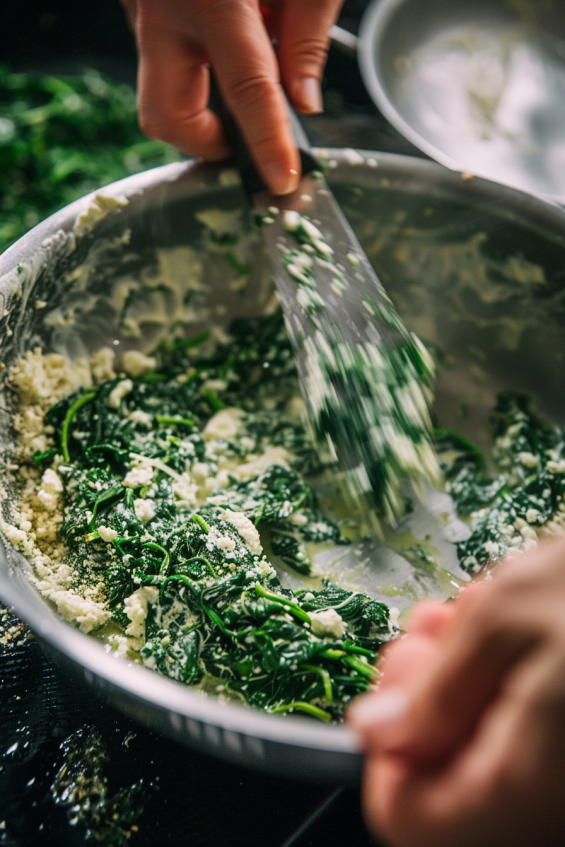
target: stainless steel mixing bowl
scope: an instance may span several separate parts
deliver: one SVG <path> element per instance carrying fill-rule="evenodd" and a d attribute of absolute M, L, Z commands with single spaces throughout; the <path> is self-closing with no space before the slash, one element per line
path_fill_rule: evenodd
<path fill-rule="evenodd" d="M 373 0 L 364 15 L 357 44 L 361 70 L 367 89 L 382 112 L 407 139 L 434 159 L 451 168 L 467 171 L 534 193 L 565 201 L 565 2 L 559 0 L 391 0 Z"/>
<path fill-rule="evenodd" d="M 361 241 L 407 323 L 435 351 L 440 365 L 436 406 L 440 422 L 482 443 L 486 441 L 487 412 L 498 390 L 512 388 L 531 392 L 555 422 L 565 424 L 565 210 L 532 197 L 479 179 L 468 180 L 431 162 L 392 155 L 322 150 L 332 185 Z M 233 315 L 261 313 L 273 298 L 261 243 L 251 237 L 247 250 L 254 272 L 246 290 L 220 253 L 205 244 L 204 226 L 196 214 L 212 208 L 236 213 L 244 203 L 234 172 L 191 163 L 172 165 L 127 179 L 102 190 L 105 198 L 120 198 L 115 210 L 88 197 L 69 206 L 36 227 L 0 257 L 0 359 L 7 367 L 20 355 L 40 343 L 45 350 L 64 350 L 73 357 L 113 342 L 119 351 L 132 348 L 148 349 L 175 324 L 193 333 L 209 322 L 226 327 Z M 322 725 L 292 716 L 273 716 L 205 697 L 184 686 L 108 654 L 103 645 L 60 619 L 30 583 L 25 559 L 0 542 L 0 595 L 29 626 L 48 652 L 72 674 L 80 676 L 112 704 L 156 730 L 190 746 L 239 763 L 287 775 L 339 783 L 358 781 L 363 760 L 357 738 L 347 727 Z M 12 435 L 9 400 L 0 392 L 0 434 L 3 459 L 7 459 Z M 154 283 L 161 271 L 178 280 L 172 290 Z M 3 506 L 9 511 L 10 491 Z M 372 566 L 378 573 L 378 553 Z"/>

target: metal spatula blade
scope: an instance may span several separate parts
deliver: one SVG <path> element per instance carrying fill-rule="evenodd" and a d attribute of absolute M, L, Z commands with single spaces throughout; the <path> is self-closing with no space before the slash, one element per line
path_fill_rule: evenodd
<path fill-rule="evenodd" d="M 261 225 L 269 253 L 272 272 L 295 353 L 300 382 L 314 439 L 326 459 L 336 461 L 344 474 L 344 492 L 357 511 L 387 518 L 393 525 L 406 511 L 406 488 L 409 483 L 418 491 L 426 481 L 439 478 L 439 470 L 430 439 L 431 425 L 430 410 L 433 363 L 420 343 L 405 329 L 309 151 L 301 126 L 290 109 L 302 160 L 302 176 L 298 189 L 291 195 L 276 197 L 266 190 L 233 117 L 223 108 L 220 112 L 247 195 Z"/>
<path fill-rule="evenodd" d="M 431 388 L 434 367 L 425 350 L 403 325 L 321 173 L 314 171 L 303 176 L 297 190 L 291 195 L 275 198 L 266 191 L 252 194 L 254 209 L 260 213 L 273 275 L 295 352 L 300 381 L 315 439 L 329 458 L 337 459 L 345 477 L 346 488 L 354 504 L 366 508 L 376 504 L 378 511 L 394 524 L 405 511 L 404 482 L 409 481 L 419 487 L 426 480 L 439 478 L 437 463 L 429 440 Z"/>

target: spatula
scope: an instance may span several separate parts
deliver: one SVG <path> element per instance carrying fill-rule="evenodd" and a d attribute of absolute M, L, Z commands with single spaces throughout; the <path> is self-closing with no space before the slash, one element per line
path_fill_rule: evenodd
<path fill-rule="evenodd" d="M 297 190 L 292 195 L 274 196 L 265 187 L 234 118 L 218 100 L 217 92 L 215 106 L 222 120 L 255 219 L 261 227 L 270 258 L 271 269 L 295 354 L 300 383 L 314 439 L 324 458 L 337 462 L 345 481 L 344 492 L 351 505 L 374 517 L 376 526 L 384 516 L 393 527 L 406 510 L 406 494 L 410 485 L 421 492 L 425 482 L 440 477 L 430 438 L 431 428 L 430 408 L 433 364 L 423 345 L 403 325 L 331 191 L 296 116 L 290 111 L 302 163 L 302 176 Z"/>

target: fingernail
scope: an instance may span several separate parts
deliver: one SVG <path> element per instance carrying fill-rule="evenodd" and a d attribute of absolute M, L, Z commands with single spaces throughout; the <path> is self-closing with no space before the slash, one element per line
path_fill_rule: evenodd
<path fill-rule="evenodd" d="M 313 114 L 323 112 L 323 100 L 319 81 L 313 77 L 301 77 L 295 84 L 295 98 L 299 105 L 302 112 Z"/>
<path fill-rule="evenodd" d="M 396 728 L 404 719 L 408 711 L 409 701 L 405 693 L 398 689 L 391 689 L 375 696 L 366 696 L 362 698 L 351 707 L 350 718 L 354 726 L 361 731 L 377 731 L 384 734 Z"/>
<path fill-rule="evenodd" d="M 272 192 L 277 195 L 285 195 L 290 193 L 296 189 L 299 181 L 299 173 L 294 169 L 282 167 L 278 162 L 268 162 L 261 165 L 262 175 Z"/>

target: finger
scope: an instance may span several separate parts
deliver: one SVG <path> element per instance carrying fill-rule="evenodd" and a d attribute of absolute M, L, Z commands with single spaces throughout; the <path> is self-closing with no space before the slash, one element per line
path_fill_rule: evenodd
<path fill-rule="evenodd" d="M 431 664 L 437 658 L 438 646 L 436 639 L 424 633 L 410 633 L 389 645 L 382 659 L 379 663 L 380 681 L 379 692 L 391 686 L 402 686 L 409 690 L 414 687 L 416 679 L 423 675 L 428 675 Z"/>
<path fill-rule="evenodd" d="M 429 599 L 420 602 L 410 610 L 409 616 L 404 628 L 412 634 L 417 633 L 429 636 L 435 638 L 440 638 L 447 626 L 451 621 L 456 611 L 456 606 L 453 602 L 449 604 L 438 600 Z"/>
<path fill-rule="evenodd" d="M 286 104 L 280 83 L 277 62 L 258 8 L 251 4 L 223 8 L 222 26 L 206 31 L 205 38 L 221 91 L 236 118 L 262 176 L 275 194 L 288 194 L 297 187 L 300 173 L 300 160 L 293 138 Z"/>
<path fill-rule="evenodd" d="M 139 48 L 139 119 L 142 130 L 148 137 L 162 140 L 171 144 L 184 153 L 214 160 L 224 159 L 230 153 L 219 120 L 207 107 L 209 88 L 209 74 L 201 48 L 177 32 L 147 24 L 139 13 L 137 23 L 137 36 Z"/>
<path fill-rule="evenodd" d="M 558 782 L 562 785 L 565 767 L 565 660 L 562 642 L 552 645 L 544 644 L 534 651 L 509 675 L 496 702 L 482 720 L 472 745 L 462 758 L 461 770 L 467 783 L 483 779 L 491 771 L 506 783 L 523 784 L 532 795 L 541 782 L 555 779 L 556 775 L 550 777 L 551 772 L 557 770 L 559 774 Z M 545 793 L 552 793 L 548 787 Z"/>
<path fill-rule="evenodd" d="M 531 653 L 511 674 L 496 700 L 484 713 L 471 740 L 453 759 L 432 768 L 386 754 L 373 757 L 366 774 L 372 779 L 372 793 L 367 788 L 365 800 L 369 822 L 385 835 L 392 834 L 400 845 L 420 847 L 430 843 L 437 847 L 492 845 L 518 847 L 534 844 L 562 845 L 565 838 L 565 809 L 562 802 L 562 788 L 565 777 L 565 722 L 563 718 L 565 698 L 565 666 L 562 644 L 550 651 L 544 647 Z"/>
<path fill-rule="evenodd" d="M 438 643 L 435 638 L 417 633 L 401 638 L 389 647 L 383 661 L 380 665 L 381 679 L 378 691 L 370 693 L 356 699 L 347 712 L 347 720 L 361 737 L 365 750 L 380 750 L 380 741 L 387 715 L 390 715 L 394 725 L 398 720 L 399 711 L 406 710 L 412 693 L 422 675 L 426 675 L 437 655 Z"/>
<path fill-rule="evenodd" d="M 340 0 L 284 0 L 279 12 L 277 24 L 278 39 L 277 52 L 283 84 L 295 108 L 302 113 L 311 114 L 323 111 L 323 106 L 320 83 L 326 61 L 329 38 L 328 34 L 331 27 L 335 22 L 341 4 Z"/>
<path fill-rule="evenodd" d="M 462 604 L 460 600 L 450 604 L 435 600 L 420 601 L 411 611 L 407 626 L 408 634 L 394 641 L 382 650 L 379 657 L 380 682 L 378 691 L 357 699 L 348 711 L 348 719 L 361 736 L 366 749 L 380 749 L 382 736 L 390 731 L 395 732 L 400 722 L 406 719 L 411 701 L 421 687 L 422 681 L 428 677 L 439 653 L 439 639 L 449 627 Z M 473 593 L 471 589 L 466 602 Z"/>
<path fill-rule="evenodd" d="M 402 804 L 411 775 L 410 767 L 405 764 L 403 760 L 383 755 L 368 755 L 365 762 L 362 785 L 362 798 L 363 816 L 368 827 L 380 842 L 381 839 L 392 845 L 404 844 L 404 834 L 396 822 L 397 810 Z"/>
<path fill-rule="evenodd" d="M 437 847 L 492 845 L 519 847 L 536 843 L 561 845 L 565 838 L 565 808 L 562 802 L 562 786 L 565 781 L 565 662 L 563 655 L 563 628 L 559 625 L 556 631 L 549 628 L 533 648 L 502 677 L 496 695 L 483 711 L 466 743 L 455 749 L 447 759 L 433 763 L 380 753 L 369 757 L 366 773 L 365 800 L 368 822 L 397 847 L 425 847 L 429 843 Z M 523 631 L 524 609 L 538 608 L 543 623 L 557 612 L 557 622 L 562 620 L 563 544 L 546 547 L 537 554 L 500 571 L 491 612 L 496 611 L 501 619 L 506 614 Z M 480 593 L 469 593 L 461 607 L 471 613 Z M 550 609 L 553 596 L 559 597 L 559 609 Z M 551 575 L 549 596 L 544 578 Z M 489 598 L 491 586 L 487 584 L 483 597 Z"/>
<path fill-rule="evenodd" d="M 469 737 L 482 712 L 497 693 L 502 680 L 518 659 L 531 649 L 537 636 L 520 618 L 520 613 L 512 624 L 507 624 L 502 613 L 506 597 L 493 580 L 486 589 L 473 591 L 460 599 L 461 607 L 447 628 L 432 666 L 425 678 L 420 677 L 416 686 L 396 701 L 397 714 L 394 716 L 391 704 L 384 704 L 381 722 L 378 713 L 373 715 L 372 732 L 372 743 L 387 751 L 422 759 L 441 759 Z"/>
<path fill-rule="evenodd" d="M 407 709 L 411 694 L 422 676 L 428 674 L 431 666 L 438 653 L 438 639 L 445 629 L 455 613 L 455 604 L 448 605 L 440 601 L 428 600 L 420 603 L 413 609 L 408 626 L 409 634 L 393 642 L 381 651 L 379 664 L 380 680 L 378 691 L 357 699 L 348 711 L 348 720 L 360 734 L 366 749 L 378 748 L 380 735 L 383 731 L 383 722 L 389 713 L 394 723 L 398 722 L 399 710 Z M 376 745 L 373 742 L 373 725 L 377 727 Z"/>

